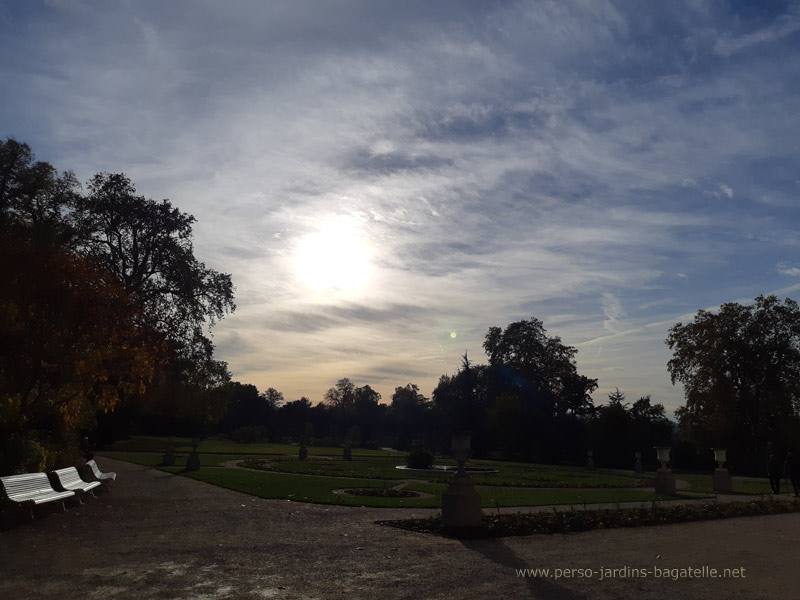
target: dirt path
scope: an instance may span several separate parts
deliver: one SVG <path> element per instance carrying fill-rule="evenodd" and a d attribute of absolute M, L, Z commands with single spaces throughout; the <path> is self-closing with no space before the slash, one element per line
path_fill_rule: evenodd
<path fill-rule="evenodd" d="M 114 491 L 63 512 L 53 510 L 34 521 L 0 532 L 0 598 L 173 599 L 407 599 L 590 598 L 667 598 L 784 599 L 796 597 L 798 581 L 794 561 L 800 542 L 800 515 L 793 514 L 646 528 L 464 542 L 376 526 L 374 520 L 436 513 L 426 509 L 369 509 L 314 505 L 256 498 L 149 468 L 100 457 L 100 468 L 119 473 Z M 687 572 L 663 571 L 668 577 L 654 578 L 655 569 L 695 568 L 744 569 L 743 578 L 689 578 Z M 614 577 L 555 578 L 555 569 L 589 569 L 595 571 L 616 567 Z M 550 577 L 525 578 L 516 576 L 516 569 L 550 568 Z M 634 569 L 649 569 L 647 578 L 633 577 Z"/>

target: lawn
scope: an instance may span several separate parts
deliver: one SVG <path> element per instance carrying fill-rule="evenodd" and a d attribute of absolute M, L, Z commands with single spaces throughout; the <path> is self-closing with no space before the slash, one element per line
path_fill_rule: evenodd
<path fill-rule="evenodd" d="M 102 456 L 134 463 L 145 466 L 158 467 L 162 465 L 163 461 L 163 453 L 135 452 L 103 452 Z M 215 454 L 207 454 L 199 453 L 200 463 L 202 467 L 212 467 L 219 466 L 221 463 L 233 460 L 244 460 L 253 457 L 249 455 Z M 175 461 L 174 465 L 177 467 L 185 467 L 190 451 L 175 452 Z"/>
<path fill-rule="evenodd" d="M 242 444 L 222 439 L 203 440 L 198 448 L 202 470 L 191 473 L 183 472 L 192 444 L 187 438 L 175 438 L 174 445 L 176 450 L 174 467 L 165 470 L 257 496 L 327 504 L 385 507 L 439 507 L 441 494 L 446 488 L 449 474 L 400 471 L 395 467 L 405 463 L 405 452 L 353 449 L 353 460 L 343 460 L 341 448 L 309 446 L 309 459 L 298 459 L 298 446 L 266 443 Z M 618 471 L 589 471 L 584 468 L 476 460 L 469 463 L 474 466 L 497 469 L 497 474 L 472 476 L 485 508 L 512 506 L 612 503 L 656 500 L 651 474 L 636 475 Z M 160 467 L 167 439 L 154 437 L 139 437 L 115 443 L 112 450 L 103 455 L 152 467 Z M 411 481 L 405 489 L 433 494 L 432 498 L 387 498 L 334 494 L 333 490 L 353 488 L 386 488 L 398 485 L 403 480 Z M 734 493 L 761 495 L 770 493 L 766 480 L 755 478 L 733 477 Z M 686 491 L 712 495 L 712 474 L 676 474 L 676 478 L 687 481 L 690 486 Z M 261 460 L 267 471 L 256 471 L 222 468 L 222 463 L 232 461 Z M 436 464 L 455 464 L 447 457 L 436 459 Z"/>
<path fill-rule="evenodd" d="M 426 498 L 385 498 L 336 494 L 334 490 L 358 488 L 383 488 L 390 486 L 392 482 L 334 477 L 310 477 L 302 475 L 282 474 L 219 468 L 207 468 L 194 472 L 180 474 L 198 480 L 259 497 L 325 504 L 378 507 L 439 508 L 441 504 L 441 494 L 448 487 L 444 484 L 411 484 L 404 489 L 432 494 Z M 659 498 L 650 490 L 576 489 L 548 489 L 475 486 L 484 508 L 515 506 L 530 506 L 560 504 L 622 503 L 636 501 L 652 501 Z M 175 473 L 180 472 L 179 468 L 167 469 Z"/>
<path fill-rule="evenodd" d="M 271 443 L 261 443 L 243 444 L 227 439 L 211 438 L 202 440 L 197 448 L 199 453 L 274 455 L 298 455 L 299 449 L 297 445 Z M 159 452 L 163 454 L 168 444 L 168 438 L 147 436 L 134 436 L 127 440 L 117 440 L 109 450 L 120 452 Z M 393 456 L 403 458 L 406 454 L 388 450 L 355 448 L 351 450 L 353 456 L 389 457 Z M 309 455 L 342 456 L 343 449 L 334 447 L 308 446 Z M 174 437 L 173 442 L 174 451 L 192 451 L 192 442 L 190 438 Z"/>
<path fill-rule="evenodd" d="M 744 477 L 733 476 L 732 479 L 732 489 L 733 493 L 753 495 L 767 495 L 771 494 L 771 489 L 767 480 L 762 478 Z M 688 474 L 676 473 L 674 478 L 687 481 L 690 485 L 689 491 L 713 494 L 713 476 L 710 474 Z M 785 492 L 789 489 L 782 483 L 782 487 Z"/>
<path fill-rule="evenodd" d="M 382 507 L 437 508 L 441 507 L 441 500 L 438 496 L 418 498 L 384 498 L 368 496 L 354 496 L 342 494 L 335 494 L 334 490 L 357 488 L 386 488 L 386 482 L 332 477 L 312 477 L 301 475 L 281 474 L 221 468 L 205 468 L 198 471 L 182 474 L 188 477 L 262 498 L 283 499 L 294 501 L 351 506 Z"/>

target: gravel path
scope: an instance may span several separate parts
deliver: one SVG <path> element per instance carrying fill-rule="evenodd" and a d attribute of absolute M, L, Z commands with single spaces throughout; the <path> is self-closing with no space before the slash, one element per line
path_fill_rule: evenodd
<path fill-rule="evenodd" d="M 585 598 L 660 598 L 785 599 L 798 597 L 799 580 L 795 564 L 800 540 L 800 513 L 645 528 L 463 542 L 374 525 L 374 520 L 433 514 L 432 510 L 351 508 L 259 499 L 150 468 L 99 457 L 100 469 L 119 473 L 114 490 L 84 504 L 70 506 L 66 513 L 52 509 L 37 512 L 37 519 L 0 532 L 0 598 L 19 600 L 30 598 L 245 599 L 269 598 L 292 599 L 493 599 L 540 598 L 566 600 Z M 741 578 L 688 578 L 689 573 L 666 569 L 738 568 Z M 555 569 L 585 569 L 594 571 L 591 578 L 555 578 Z M 516 569 L 550 568 L 550 577 L 517 577 Z M 647 578 L 633 577 L 633 569 L 648 569 Z M 600 581 L 602 568 L 619 569 Z M 654 577 L 656 566 L 670 576 Z"/>

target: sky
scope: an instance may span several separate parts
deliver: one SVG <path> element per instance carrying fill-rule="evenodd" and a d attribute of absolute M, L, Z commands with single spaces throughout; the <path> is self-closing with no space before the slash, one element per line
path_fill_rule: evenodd
<path fill-rule="evenodd" d="M 482 344 L 488 328 L 534 317 L 577 351 L 578 372 L 598 380 L 596 405 L 617 387 L 632 401 L 647 393 L 670 412 L 684 403 L 682 386 L 672 385 L 665 365 L 672 354 L 664 342 L 671 326 L 727 302 L 751 303 L 760 293 L 800 299 L 800 3 L 723 1 L 617 2 L 598 0 L 545 2 L 320 0 L 316 1 L 173 0 L 161 1 L 0 0 L 0 135 L 28 143 L 38 157 L 86 182 L 96 171 L 125 172 L 143 195 L 169 201 L 195 217 L 195 255 L 208 266 L 233 275 L 238 309 L 213 328 L 217 359 L 226 361 L 235 380 L 281 391 L 287 401 L 306 396 L 316 403 L 342 376 L 377 390 L 388 403 L 395 387 L 414 382 L 429 397 L 442 374 L 455 374 L 465 351 L 475 363 L 487 362 Z"/>

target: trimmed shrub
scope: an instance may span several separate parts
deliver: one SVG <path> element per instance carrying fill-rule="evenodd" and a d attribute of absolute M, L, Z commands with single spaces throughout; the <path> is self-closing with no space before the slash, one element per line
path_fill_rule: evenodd
<path fill-rule="evenodd" d="M 231 436 L 234 441 L 245 444 L 261 442 L 266 438 L 266 432 L 263 427 L 251 425 L 239 428 L 234 431 Z"/>
<path fill-rule="evenodd" d="M 406 458 L 407 466 L 414 469 L 430 469 L 433 463 L 434 457 L 432 452 L 420 446 L 419 446 L 412 449 L 408 454 Z"/>

